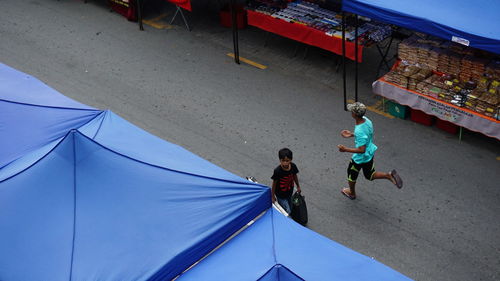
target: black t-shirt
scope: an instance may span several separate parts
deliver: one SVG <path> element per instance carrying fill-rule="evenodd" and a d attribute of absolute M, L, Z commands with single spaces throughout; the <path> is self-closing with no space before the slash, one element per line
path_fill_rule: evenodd
<path fill-rule="evenodd" d="M 292 196 L 294 185 L 294 179 L 293 175 L 298 174 L 299 172 L 297 167 L 292 161 L 291 165 L 291 169 L 289 171 L 285 171 L 280 165 L 276 167 L 272 176 L 271 179 L 276 180 L 277 184 L 275 189 L 275 193 L 277 197 L 283 198 L 287 198 Z"/>

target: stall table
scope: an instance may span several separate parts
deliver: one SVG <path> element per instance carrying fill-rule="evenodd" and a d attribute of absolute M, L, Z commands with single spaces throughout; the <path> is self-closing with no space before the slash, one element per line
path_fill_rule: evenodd
<path fill-rule="evenodd" d="M 373 82 L 372 87 L 374 93 L 388 99 L 393 100 L 400 104 L 408 106 L 411 108 L 419 110 L 443 120 L 448 121 L 464 128 L 481 133 L 487 136 L 500 140 L 500 120 L 480 114 L 474 111 L 445 102 L 440 100 L 396 85 L 387 81 L 383 77 Z"/>
<path fill-rule="evenodd" d="M 275 34 L 312 46 L 318 47 L 342 56 L 342 38 L 327 35 L 325 32 L 297 23 L 292 23 L 279 19 L 273 17 L 269 15 L 247 9 L 247 15 L 248 25 L 250 25 Z M 346 57 L 352 60 L 355 60 L 355 44 L 351 42 L 346 42 Z M 358 44 L 358 62 L 362 61 L 363 46 Z"/>

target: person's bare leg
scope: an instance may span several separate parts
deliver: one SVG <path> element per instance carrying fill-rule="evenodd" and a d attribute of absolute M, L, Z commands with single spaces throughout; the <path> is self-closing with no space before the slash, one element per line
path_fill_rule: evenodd
<path fill-rule="evenodd" d="M 372 177 L 372 179 L 386 179 L 390 181 L 394 184 L 396 184 L 395 180 L 394 179 L 390 173 L 379 172 L 375 172 Z"/>
<path fill-rule="evenodd" d="M 393 179 L 391 175 L 389 174 L 391 173 L 379 172 L 375 172 L 372 177 L 372 179 L 386 179 L 392 181 Z"/>
<path fill-rule="evenodd" d="M 345 188 L 344 191 L 354 197 L 356 197 L 355 187 L 356 183 L 357 182 L 348 181 L 348 184 L 349 188 Z"/>

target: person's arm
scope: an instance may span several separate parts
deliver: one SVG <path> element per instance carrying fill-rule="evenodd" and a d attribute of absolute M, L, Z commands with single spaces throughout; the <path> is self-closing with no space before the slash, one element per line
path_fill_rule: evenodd
<path fill-rule="evenodd" d="M 299 185 L 299 183 L 297 174 L 294 174 L 294 181 L 297 187 L 297 192 L 300 193 L 301 193 L 300 183 Z"/>
<path fill-rule="evenodd" d="M 272 192 L 271 194 L 272 198 L 272 202 L 273 204 L 276 200 L 275 193 L 277 182 L 277 180 L 273 180 L 272 188 Z"/>
<path fill-rule="evenodd" d="M 351 131 L 347 130 L 342 130 L 341 132 L 341 136 L 345 138 L 349 138 L 354 136 L 354 135 Z"/>
<path fill-rule="evenodd" d="M 358 153 L 365 153 L 366 149 L 366 145 L 361 146 L 357 148 L 350 148 L 346 147 L 343 145 L 338 145 L 339 151 L 341 152 Z"/>

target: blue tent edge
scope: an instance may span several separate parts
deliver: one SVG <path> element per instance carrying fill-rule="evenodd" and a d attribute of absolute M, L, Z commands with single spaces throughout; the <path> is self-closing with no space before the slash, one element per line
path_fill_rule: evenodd
<path fill-rule="evenodd" d="M 483 37 L 456 29 L 440 23 L 428 20 L 422 17 L 410 15 L 395 10 L 391 10 L 353 0 L 342 0 L 342 10 L 388 23 L 429 34 L 451 41 L 454 36 L 460 39 L 465 39 L 469 41 L 469 46 L 498 54 L 500 54 L 500 39 L 490 38 Z"/>

